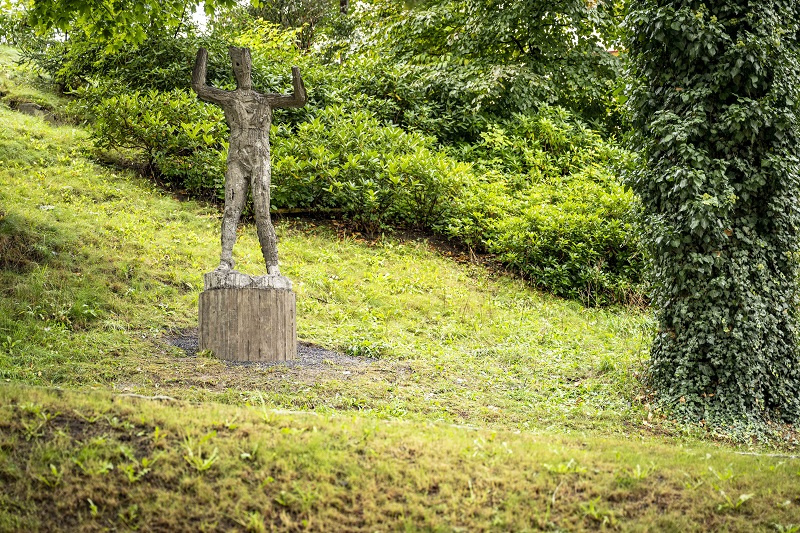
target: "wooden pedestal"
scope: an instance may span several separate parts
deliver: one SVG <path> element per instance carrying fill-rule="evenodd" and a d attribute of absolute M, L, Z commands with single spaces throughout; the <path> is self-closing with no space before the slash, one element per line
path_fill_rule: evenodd
<path fill-rule="evenodd" d="M 289 289 L 263 288 L 215 288 L 201 292 L 199 300 L 199 346 L 201 350 L 210 350 L 219 358 L 232 361 L 282 361 L 296 358 L 297 351 L 296 334 L 296 307 L 295 294 Z"/>

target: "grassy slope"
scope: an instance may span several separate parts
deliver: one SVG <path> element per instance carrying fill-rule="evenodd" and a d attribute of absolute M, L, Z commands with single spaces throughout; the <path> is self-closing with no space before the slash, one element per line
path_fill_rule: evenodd
<path fill-rule="evenodd" d="M 300 338 L 351 354 L 351 363 L 324 364 L 321 368 L 250 368 L 223 364 L 208 357 L 188 357 L 163 341 L 166 331 L 194 326 L 202 273 L 215 267 L 219 215 L 211 208 L 170 198 L 134 176 L 99 167 L 82 155 L 87 136 L 81 129 L 51 126 L 0 107 L 0 377 L 5 382 L 0 391 L 0 479 L 7 488 L 0 502 L 0 530 L 30 524 L 49 530 L 58 506 L 71 506 L 71 526 L 169 527 L 169 520 L 225 526 L 248 522 L 320 528 L 352 508 L 357 527 L 543 527 L 592 528 L 604 523 L 628 528 L 710 526 L 749 530 L 748 524 L 798 523 L 798 461 L 741 456 L 690 440 L 664 440 L 649 435 L 675 431 L 634 398 L 640 393 L 633 374 L 647 349 L 648 317 L 622 310 L 592 310 L 534 292 L 516 281 L 446 259 L 423 243 L 384 239 L 374 244 L 337 236 L 329 227 L 279 224 L 283 271 L 297 283 Z M 186 438 L 197 440 L 216 428 L 220 432 L 203 445 L 206 454 L 218 447 L 219 459 L 205 472 L 187 462 Z M 254 230 L 245 226 L 236 249 L 241 269 L 261 272 Z M 144 404 L 95 389 L 162 394 L 196 402 L 175 407 Z M 274 414 L 274 407 L 315 411 L 318 416 Z M 88 394 L 56 394 L 30 385 L 78 389 Z M 258 460 L 250 461 L 239 454 L 259 444 Z M 137 481 L 144 457 L 158 461 Z M 152 437 L 156 426 L 169 432 L 163 440 Z M 736 507 L 740 493 L 755 495 Z M 447 423 L 475 425 L 477 432 Z"/>
<path fill-rule="evenodd" d="M 370 244 L 336 236 L 328 227 L 279 224 L 283 271 L 297 282 L 300 338 L 355 355 L 378 357 L 374 364 L 302 374 L 282 367 L 259 371 L 188 358 L 162 341 L 166 330 L 194 325 L 202 274 L 215 267 L 220 219 L 216 210 L 167 197 L 142 180 L 95 166 L 79 154 L 84 132 L 71 128 L 51 128 L 38 120 L 0 109 L 3 167 L 0 200 L 5 215 L 0 230 L 7 244 L 3 283 L 0 376 L 37 385 L 107 386 L 147 393 L 157 390 L 186 398 L 241 402 L 261 390 L 276 407 L 368 410 L 380 415 L 527 428 L 554 424 L 593 429 L 606 420 L 608 430 L 622 430 L 642 408 L 630 407 L 636 385 L 631 376 L 645 347 L 647 318 L 618 310 L 593 310 L 533 292 L 517 281 L 493 276 L 482 268 L 459 265 L 428 249 L 424 243 L 401 243 L 389 239 Z M 252 272 L 263 271 L 252 227 L 246 227 L 236 249 L 241 269 Z"/>
<path fill-rule="evenodd" d="M 250 529 L 310 530 L 431 530 L 620 529 L 642 531 L 677 531 L 706 530 L 759 531 L 798 524 L 798 460 L 738 455 L 704 445 L 666 443 L 655 439 L 579 438 L 550 433 L 512 432 L 380 420 L 343 414 L 322 415 L 277 413 L 261 407 L 236 407 L 213 403 L 164 405 L 96 392 L 91 395 L 14 386 L 0 387 L 0 475 L 4 489 L 0 494 L 0 530 L 136 528 L 161 531 Z"/>

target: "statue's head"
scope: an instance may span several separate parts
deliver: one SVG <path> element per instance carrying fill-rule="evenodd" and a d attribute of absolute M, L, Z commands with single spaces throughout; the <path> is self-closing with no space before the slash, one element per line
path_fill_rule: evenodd
<path fill-rule="evenodd" d="M 237 81 L 237 87 L 241 89 L 248 90 L 252 89 L 251 70 L 252 65 L 250 51 L 248 48 L 231 47 L 229 49 L 229 54 L 232 61 L 233 70 Z"/>

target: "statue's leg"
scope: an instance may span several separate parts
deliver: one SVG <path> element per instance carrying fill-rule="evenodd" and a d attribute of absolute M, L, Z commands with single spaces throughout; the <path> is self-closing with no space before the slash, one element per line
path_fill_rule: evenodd
<path fill-rule="evenodd" d="M 242 166 L 229 160 L 225 180 L 225 203 L 221 235 L 222 252 L 219 269 L 233 269 L 234 263 L 232 256 L 233 247 L 235 243 L 237 227 L 247 198 L 247 177 Z"/>
<path fill-rule="evenodd" d="M 262 251 L 269 275 L 280 275 L 278 263 L 277 240 L 275 230 L 270 218 L 270 182 L 271 174 L 270 169 L 269 152 L 265 157 L 261 156 L 253 167 L 252 179 L 251 183 L 257 231 Z"/>

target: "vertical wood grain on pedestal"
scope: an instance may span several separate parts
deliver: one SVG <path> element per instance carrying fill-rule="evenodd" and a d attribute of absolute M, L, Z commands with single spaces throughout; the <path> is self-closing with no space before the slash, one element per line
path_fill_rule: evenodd
<path fill-rule="evenodd" d="M 234 361 L 281 361 L 294 359 L 297 353 L 296 340 L 296 309 L 295 294 L 291 290 L 244 288 L 221 288 L 202 291 L 199 300 L 199 333 L 201 350 L 211 350 L 218 358 Z"/>

